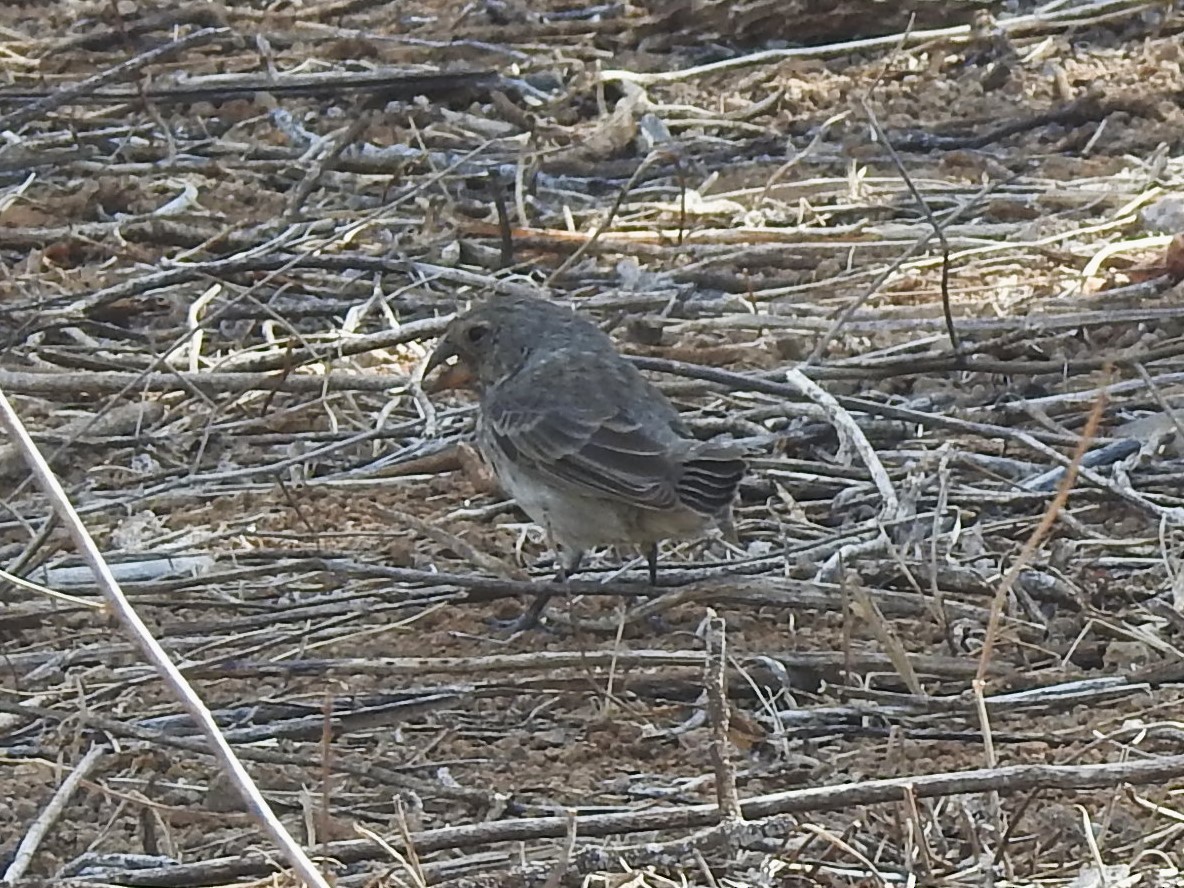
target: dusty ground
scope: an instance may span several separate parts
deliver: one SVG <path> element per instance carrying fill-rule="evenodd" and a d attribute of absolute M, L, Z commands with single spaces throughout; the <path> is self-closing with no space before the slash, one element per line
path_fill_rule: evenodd
<path fill-rule="evenodd" d="M 1 382 L 146 621 L 213 711 L 284 824 L 345 884 L 416 881 L 371 835 L 416 858 L 431 884 L 624 883 L 760 884 L 1099 880 L 1166 883 L 1180 861 L 1182 764 L 1149 779 L 1137 769 L 1180 750 L 1182 473 L 1178 419 L 1184 339 L 1180 259 L 1167 242 L 1184 227 L 1184 15 L 1179 4 L 1067 3 L 1042 20 L 852 48 L 816 49 L 697 69 L 775 47 L 714 30 L 655 31 L 644 7 L 513 4 L 227 3 L 224 8 L 60 0 L 0 8 L 6 142 L 0 150 Z M 551 575 L 542 540 L 455 445 L 473 419 L 465 398 L 416 399 L 406 377 L 458 305 L 509 287 L 544 289 L 611 325 L 624 351 L 643 358 L 701 434 L 744 438 L 755 453 L 738 511 L 740 539 L 668 547 L 655 612 L 628 610 L 645 574 L 613 552 L 597 553 L 543 629 L 511 638 L 494 623 L 520 612 L 522 582 Z M 99 601 L 70 539 L 14 452 L 3 452 L 2 567 L 74 598 L 8 586 L 0 610 L 0 860 L 6 868 L 64 777 L 97 752 L 24 870 L 24 880 L 214 886 L 267 877 L 278 857 L 163 686 Z M 732 754 L 740 797 L 944 772 L 976 772 L 968 794 L 918 784 L 912 804 L 895 795 L 770 802 L 750 831 L 708 835 L 668 814 L 717 800 L 704 700 L 704 619 L 710 607 L 726 618 Z M 205 27 L 229 27 L 102 88 L 18 119 L 33 93 L 76 83 Z M 342 80 L 394 66 L 500 73 L 506 80 L 422 85 L 386 103 Z M 784 381 L 794 366 L 842 401 L 822 410 Z M 1053 497 L 1084 433 L 1087 467 L 1057 515 Z M 339 77 L 308 96 L 275 86 L 267 71 Z M 873 465 L 833 428 L 836 410 L 854 419 L 876 452 Z M 937 222 L 947 243 L 955 350 L 944 321 Z M 168 92 L 212 74 L 234 75 L 199 95 Z M 982 659 L 992 601 L 1003 587 L 1001 623 Z M 493 832 L 457 838 L 437 830 L 481 823 Z M 511 229 L 512 256 L 504 256 L 497 202 Z M 566 813 L 577 814 L 575 843 L 565 852 Z M 984 667 L 985 724 L 972 683 Z M 704 381 L 688 363 L 728 372 Z M 1078 767 L 1128 762 L 1130 773 Z M 884 137 L 924 203 L 909 191 Z"/>

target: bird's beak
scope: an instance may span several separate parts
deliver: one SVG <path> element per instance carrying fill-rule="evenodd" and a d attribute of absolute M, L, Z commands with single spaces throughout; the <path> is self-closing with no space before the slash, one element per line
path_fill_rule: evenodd
<path fill-rule="evenodd" d="M 450 389 L 470 387 L 475 380 L 475 373 L 469 364 L 461 359 L 447 337 L 443 337 L 424 365 L 422 375 L 424 392 L 432 393 Z M 441 367 L 446 368 L 433 379 L 428 379 L 429 374 Z M 445 366 L 451 358 L 459 358 L 452 366 Z"/>
<path fill-rule="evenodd" d="M 442 337 L 438 342 L 436 347 L 430 355 L 424 365 L 421 377 L 425 378 L 434 370 L 443 365 L 450 359 L 456 356 L 456 351 L 447 337 Z"/>

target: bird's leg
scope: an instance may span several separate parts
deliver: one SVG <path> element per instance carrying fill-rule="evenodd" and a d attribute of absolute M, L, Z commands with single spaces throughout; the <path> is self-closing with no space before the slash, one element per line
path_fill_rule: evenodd
<path fill-rule="evenodd" d="M 570 574 L 577 572 L 582 561 L 584 554 L 583 550 L 573 550 L 566 551 L 566 554 L 557 551 L 556 564 L 556 580 L 561 583 L 567 584 Z"/>
<path fill-rule="evenodd" d="M 739 545 L 739 537 L 735 524 L 733 508 L 729 503 L 716 517 L 716 523 L 725 541 L 734 545 Z"/>
<path fill-rule="evenodd" d="M 530 605 L 517 620 L 513 621 L 510 627 L 514 634 L 532 629 L 539 625 L 541 615 L 551 597 L 551 593 L 541 593 L 536 596 Z"/>
<path fill-rule="evenodd" d="M 515 634 L 532 629 L 539 625 L 542 614 L 553 595 L 548 591 L 537 595 L 530 605 L 521 616 L 510 624 L 511 631 Z M 577 571 L 584 553 L 580 550 L 573 550 L 563 553 L 556 546 L 556 570 L 555 581 L 565 586 L 569 586 L 569 575 Z"/>
<path fill-rule="evenodd" d="M 647 564 L 649 576 L 650 587 L 657 587 L 658 555 L 659 548 L 655 541 L 643 549 Z M 669 631 L 669 627 L 660 614 L 650 614 L 645 620 L 652 628 L 661 634 Z M 630 597 L 629 602 L 630 607 L 636 606 L 640 596 L 635 595 Z"/>
<path fill-rule="evenodd" d="M 658 543 L 652 543 L 645 551 L 645 555 L 648 567 L 650 586 L 657 586 L 658 558 Z"/>

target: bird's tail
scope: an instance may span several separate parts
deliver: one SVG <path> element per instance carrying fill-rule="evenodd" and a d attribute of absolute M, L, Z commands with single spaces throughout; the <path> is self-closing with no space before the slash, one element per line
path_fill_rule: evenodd
<path fill-rule="evenodd" d="M 713 447 L 700 449 L 685 461 L 677 485 L 678 498 L 688 507 L 704 515 L 716 516 L 729 509 L 741 480 L 747 471 L 747 462 L 732 448 Z"/>

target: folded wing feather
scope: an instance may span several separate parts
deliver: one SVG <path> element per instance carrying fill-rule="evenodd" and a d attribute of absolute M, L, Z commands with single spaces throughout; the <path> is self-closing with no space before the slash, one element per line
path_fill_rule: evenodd
<path fill-rule="evenodd" d="M 682 504 L 706 515 L 718 513 L 730 503 L 747 465 L 731 450 L 687 443 L 671 429 L 652 429 L 654 416 L 647 417 L 648 424 L 630 416 L 620 400 L 602 392 L 589 391 L 576 403 L 556 405 L 541 395 L 542 387 L 531 384 L 530 374 L 523 374 L 488 395 L 484 408 L 485 432 L 506 455 L 545 481 L 588 495 L 614 497 L 644 509 L 663 510 Z"/>

